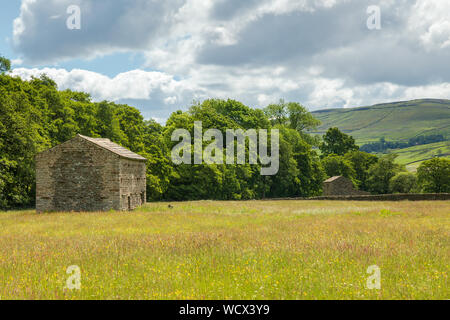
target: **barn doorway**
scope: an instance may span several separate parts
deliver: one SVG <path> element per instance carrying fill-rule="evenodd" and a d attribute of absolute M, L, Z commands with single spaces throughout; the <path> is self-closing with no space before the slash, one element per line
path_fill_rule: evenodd
<path fill-rule="evenodd" d="M 131 211 L 131 196 L 128 196 L 128 210 Z"/>

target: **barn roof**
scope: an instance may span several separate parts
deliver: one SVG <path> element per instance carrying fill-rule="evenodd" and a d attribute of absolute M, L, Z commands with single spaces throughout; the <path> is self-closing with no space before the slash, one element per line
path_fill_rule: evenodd
<path fill-rule="evenodd" d="M 109 139 L 105 138 L 93 138 L 85 136 L 78 134 L 78 136 L 99 146 L 100 147 L 112 152 L 122 157 L 135 160 L 147 160 L 147 159 L 121 146 L 113 142 Z"/>
<path fill-rule="evenodd" d="M 332 182 L 341 178 L 343 178 L 343 176 L 336 176 L 332 177 L 324 181 L 324 182 L 329 183 L 327 182 Z"/>

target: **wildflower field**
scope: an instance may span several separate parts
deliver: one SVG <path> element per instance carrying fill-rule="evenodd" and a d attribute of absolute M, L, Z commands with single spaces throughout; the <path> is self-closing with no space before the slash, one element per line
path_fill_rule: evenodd
<path fill-rule="evenodd" d="M 0 212 L 0 299 L 450 299 L 448 275 L 450 260 L 450 201 L 422 202 L 277 201 L 219 202 L 201 201 L 197 202 L 173 203 L 170 209 L 167 203 L 151 203 L 133 212 L 79 213 L 52 213 L 39 215 L 32 211 Z M 65 272 L 69 266 L 78 266 L 81 272 L 81 289 L 67 289 L 67 280 L 71 275 Z M 368 267 L 377 265 L 381 273 L 380 289 L 367 289 Z"/>

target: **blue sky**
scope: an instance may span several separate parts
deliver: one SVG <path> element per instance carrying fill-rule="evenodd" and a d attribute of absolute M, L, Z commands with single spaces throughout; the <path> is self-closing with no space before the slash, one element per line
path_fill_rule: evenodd
<path fill-rule="evenodd" d="M 55 66 L 69 70 L 76 68 L 89 70 L 98 72 L 108 76 L 113 77 L 122 72 L 125 72 L 137 68 L 142 65 L 143 61 L 141 54 L 127 53 L 113 53 L 104 57 L 91 59 L 73 59 L 53 64 L 35 65 L 33 63 L 29 64 L 25 63 L 21 66 L 30 68 L 38 66 L 38 67 L 47 66 Z M 12 0 L 2 4 L 2 10 L 0 13 L 0 35 L 2 40 L 0 43 L 0 53 L 12 60 L 20 58 L 20 52 L 14 52 L 11 42 L 13 31 L 13 20 L 20 15 L 21 0 Z"/>
<path fill-rule="evenodd" d="M 450 0 L 394 0 L 390 1 L 356 0 L 177 0 L 170 1 L 132 0 L 99 1 L 95 0 L 16 0 L 3 2 L 0 14 L 0 53 L 15 61 L 13 74 L 26 79 L 46 72 L 63 89 L 67 88 L 89 92 L 95 100 L 111 100 L 132 105 L 140 109 L 146 118 L 154 118 L 162 122 L 175 110 L 188 108 L 192 101 L 210 98 L 233 98 L 253 107 L 263 107 L 280 99 L 300 102 L 312 110 L 334 107 L 350 107 L 417 98 L 450 98 Z M 74 4 L 80 11 L 80 29 L 68 29 L 66 22 L 71 16 L 66 10 Z"/>
<path fill-rule="evenodd" d="M 20 11 L 20 0 L 13 0 L 11 1 L 5 1 L 2 5 L 2 10 L 0 10 L 0 34 L 1 38 L 0 45 L 0 53 L 9 57 L 13 57 L 12 49 L 9 43 L 9 40 L 12 36 L 13 25 L 12 24 L 13 19 L 19 15 Z"/>

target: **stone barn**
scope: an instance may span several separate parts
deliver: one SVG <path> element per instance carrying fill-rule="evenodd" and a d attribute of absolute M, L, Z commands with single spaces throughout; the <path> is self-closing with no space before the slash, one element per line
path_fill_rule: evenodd
<path fill-rule="evenodd" d="M 369 193 L 355 189 L 351 180 L 345 177 L 341 176 L 337 176 L 330 178 L 323 183 L 323 196 L 335 196 L 356 195 L 368 195 Z"/>
<path fill-rule="evenodd" d="M 112 142 L 108 139 L 87 137 L 78 135 L 72 139 L 41 153 L 36 156 L 36 212 L 65 211 L 84 211 L 133 210 L 146 202 L 146 159 Z"/>

